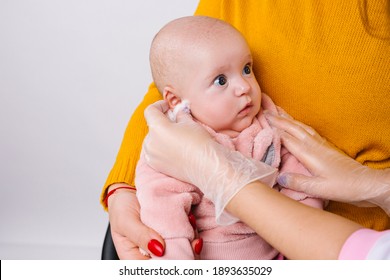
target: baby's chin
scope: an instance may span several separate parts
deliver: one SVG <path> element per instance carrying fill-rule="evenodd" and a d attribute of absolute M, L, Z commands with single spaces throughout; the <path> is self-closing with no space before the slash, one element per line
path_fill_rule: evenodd
<path fill-rule="evenodd" d="M 247 128 L 252 124 L 255 117 L 251 118 L 248 118 L 241 120 L 233 126 L 233 129 L 229 129 L 217 131 L 219 133 L 221 133 L 233 138 L 237 137 L 241 132 Z"/>

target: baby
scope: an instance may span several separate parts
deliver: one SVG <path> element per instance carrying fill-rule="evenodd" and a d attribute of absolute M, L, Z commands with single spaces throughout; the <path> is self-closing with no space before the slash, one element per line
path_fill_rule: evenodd
<path fill-rule="evenodd" d="M 266 163 L 283 171 L 298 172 L 306 175 L 310 174 L 298 161 L 281 146 L 279 132 L 269 125 L 263 114 L 263 110 L 278 112 L 278 108 L 266 94 L 262 93 L 252 70 L 253 60 L 248 44 L 239 31 L 227 23 L 217 19 L 200 16 L 191 16 L 174 20 L 162 28 L 155 37 L 151 45 L 150 60 L 152 74 L 155 84 L 172 110 L 180 104 L 188 110 L 196 121 L 202 124 L 214 138 L 218 142 L 232 150 L 238 151 L 247 156 Z M 195 186 L 157 172 L 147 165 L 142 151 L 136 171 L 136 180 L 137 194 L 141 208 L 141 218 L 144 223 L 159 232 L 166 241 L 165 259 L 195 259 L 190 242 L 195 238 L 194 228 L 187 217 L 191 211 L 196 217 L 198 232 L 204 243 L 200 259 L 273 259 L 278 257 L 278 252 L 247 226 L 239 221 L 222 226 L 216 222 L 215 210 L 211 201 L 204 197 L 202 192 Z M 270 186 L 292 198 L 314 207 L 322 208 L 324 201 L 274 185 Z M 173 122 L 176 113 L 170 112 Z"/>

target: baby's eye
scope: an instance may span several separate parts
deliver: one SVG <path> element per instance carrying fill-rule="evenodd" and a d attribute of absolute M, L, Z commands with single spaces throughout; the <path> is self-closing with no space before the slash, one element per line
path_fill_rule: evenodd
<path fill-rule="evenodd" d="M 214 80 L 214 84 L 220 86 L 222 86 L 226 84 L 227 82 L 227 80 L 225 76 L 224 75 L 220 75 Z"/>
<path fill-rule="evenodd" d="M 251 65 L 249 64 L 245 65 L 245 66 L 243 70 L 243 74 L 245 75 L 248 75 L 252 73 Z"/>

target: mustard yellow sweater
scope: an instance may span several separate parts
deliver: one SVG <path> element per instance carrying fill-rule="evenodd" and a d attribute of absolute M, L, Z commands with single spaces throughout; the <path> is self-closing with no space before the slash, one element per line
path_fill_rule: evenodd
<path fill-rule="evenodd" d="M 342 1 L 336 0 L 319 1 L 269 0 L 236 0 L 201 0 L 195 14 L 217 17 L 231 23 L 241 31 L 247 39 L 254 56 L 255 72 L 263 92 L 268 93 L 275 102 L 295 118 L 311 126 L 350 156 L 363 164 L 376 168 L 390 168 L 390 33 L 389 8 L 386 0 L 373 1 L 357 0 Z M 105 198 L 107 186 L 121 181 L 134 186 L 134 172 L 147 128 L 143 115 L 144 108 L 161 97 L 153 83 L 141 103 L 133 114 L 129 123 L 115 163 L 104 186 L 101 199 Z M 390 220 L 380 208 L 359 208 L 341 203 L 331 202 L 327 210 L 341 215 L 358 222 L 367 227 L 378 229 L 390 228 Z"/>

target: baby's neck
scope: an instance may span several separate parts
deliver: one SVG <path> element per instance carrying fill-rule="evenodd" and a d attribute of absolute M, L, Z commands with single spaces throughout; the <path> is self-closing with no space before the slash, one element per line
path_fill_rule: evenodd
<path fill-rule="evenodd" d="M 238 135 L 243 131 L 241 130 L 242 131 L 227 130 L 223 130 L 221 131 L 216 131 L 217 133 L 224 134 L 230 137 L 230 138 L 234 138 L 238 137 Z"/>
<path fill-rule="evenodd" d="M 242 132 L 253 124 L 254 120 L 257 117 L 254 117 L 249 125 L 240 130 L 241 131 L 233 130 L 229 129 L 216 131 L 218 133 L 226 135 L 232 139 L 237 138 Z"/>
<path fill-rule="evenodd" d="M 252 125 L 254 121 L 257 117 L 257 114 L 252 120 L 249 125 L 248 125 L 240 130 L 239 131 L 231 129 L 217 130 L 205 123 L 201 122 L 197 119 L 194 117 L 192 118 L 196 121 L 202 124 L 208 128 L 209 129 L 216 133 L 225 135 L 232 139 L 234 139 L 238 137 L 243 131 Z"/>

